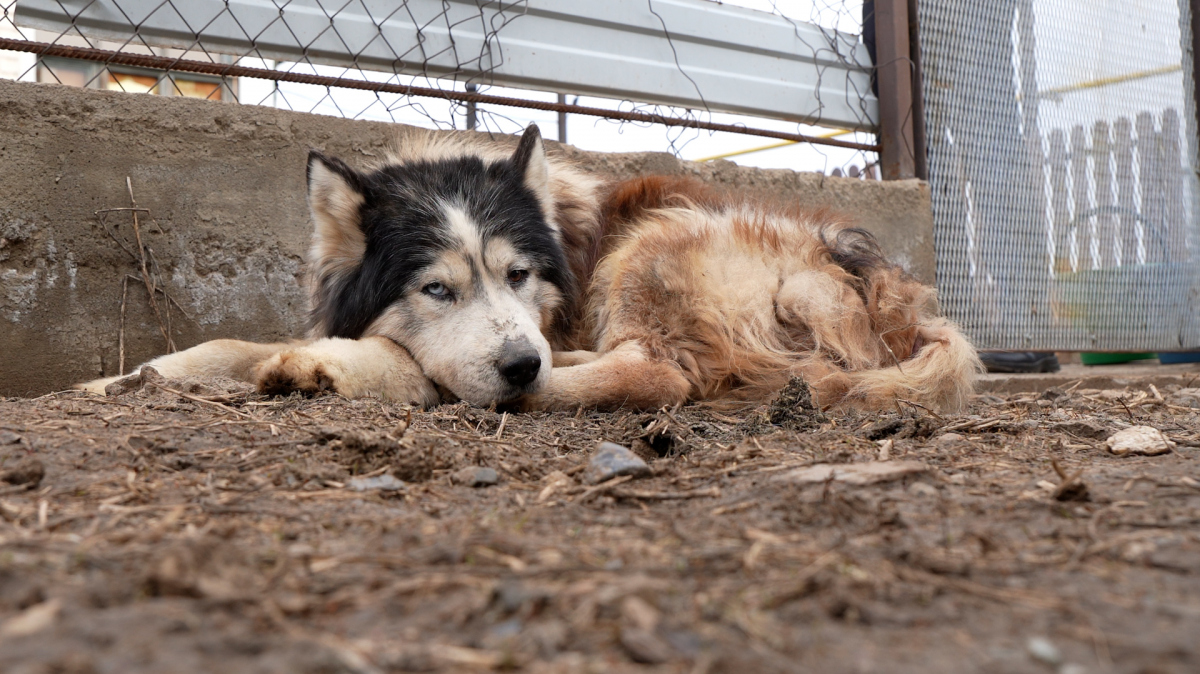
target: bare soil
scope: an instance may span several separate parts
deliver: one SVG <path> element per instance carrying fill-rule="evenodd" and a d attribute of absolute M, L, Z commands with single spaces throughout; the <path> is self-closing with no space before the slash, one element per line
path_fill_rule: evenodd
<path fill-rule="evenodd" d="M 908 404 L 889 414 L 817 414 L 799 404 L 728 410 L 691 406 L 655 413 L 510 414 L 453 404 L 426 411 L 371 400 L 264 398 L 233 382 L 156 381 L 105 399 L 74 392 L 0 401 L 0 669 L 15 673 L 528 671 L 533 672 L 1200 672 L 1200 389 L 1052 390 L 1044 395 L 980 396 L 966 413 L 940 417 Z M 580 478 L 599 441 L 619 442 L 646 458 L 654 474 L 587 485 Z M 1131 424 L 1156 426 L 1177 444 L 1167 455 L 1115 457 L 1103 445 L 1108 435 Z M 463 469 L 494 468 L 498 484 L 472 488 Z M 395 489 L 357 491 L 364 479 L 385 476 Z M 830 478 L 804 482 L 815 464 L 835 464 Z M 867 466 L 882 473 L 858 481 L 845 477 Z"/>

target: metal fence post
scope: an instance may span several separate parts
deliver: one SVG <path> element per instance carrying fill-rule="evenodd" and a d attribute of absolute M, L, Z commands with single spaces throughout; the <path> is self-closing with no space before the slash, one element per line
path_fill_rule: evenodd
<path fill-rule="evenodd" d="M 915 148 L 913 130 L 913 99 L 912 58 L 909 35 L 908 0 L 876 0 L 874 11 L 877 57 L 877 73 L 879 108 L 879 134 L 881 149 L 880 161 L 883 180 L 892 180 L 916 177 Z"/>
<path fill-rule="evenodd" d="M 907 0 L 910 52 L 913 64 L 912 73 L 912 116 L 915 177 L 924 180 L 929 180 L 924 100 L 923 74 L 921 56 L 918 0 Z"/>
<path fill-rule="evenodd" d="M 466 127 L 470 130 L 476 130 L 478 125 L 477 116 L 477 103 L 469 100 L 466 104 Z M 467 93 L 472 94 L 477 93 L 478 89 L 477 85 L 469 82 L 465 87 Z"/>
<path fill-rule="evenodd" d="M 565 144 L 567 143 L 567 113 L 561 109 L 557 114 L 558 138 L 558 142 Z M 557 103 L 561 106 L 566 105 L 566 95 L 562 93 L 557 93 Z"/>

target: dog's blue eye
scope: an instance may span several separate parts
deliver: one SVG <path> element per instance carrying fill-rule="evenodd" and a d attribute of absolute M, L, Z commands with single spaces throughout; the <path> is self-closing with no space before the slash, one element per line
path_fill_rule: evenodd
<path fill-rule="evenodd" d="M 450 293 L 449 289 L 441 283 L 435 282 L 428 284 L 423 288 L 423 292 L 434 297 L 443 298 L 449 297 Z"/>

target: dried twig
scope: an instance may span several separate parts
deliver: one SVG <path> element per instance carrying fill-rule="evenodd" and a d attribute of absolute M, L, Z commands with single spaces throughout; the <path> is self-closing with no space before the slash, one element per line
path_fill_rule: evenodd
<path fill-rule="evenodd" d="M 495 436 L 494 437 L 495 440 L 501 440 L 508 418 L 508 413 L 504 411 L 502 418 Z"/>
<path fill-rule="evenodd" d="M 1123 398 L 1117 398 L 1117 400 L 1121 405 L 1123 407 L 1129 418 L 1130 422 L 1136 424 L 1134 416 L 1129 406 L 1128 406 Z"/>
<path fill-rule="evenodd" d="M 632 480 L 634 476 L 630 475 L 625 475 L 589 488 L 583 491 L 575 501 L 581 503 L 596 495 L 610 490 L 619 485 Z"/>
<path fill-rule="evenodd" d="M 165 340 L 168 353 L 176 350 L 167 325 L 158 306 L 156 295 L 156 286 L 147 267 L 146 249 L 141 236 L 138 210 L 132 210 L 133 227 L 136 244 L 138 251 L 138 262 L 142 280 L 147 291 L 151 308 L 158 322 L 160 331 Z M 127 176 L 126 183 L 131 203 L 137 209 L 137 204 L 132 190 L 131 179 Z"/>
<path fill-rule="evenodd" d="M 126 186 L 132 206 L 101 209 L 94 212 L 106 234 L 128 255 L 138 268 L 138 275 L 126 275 L 122 282 L 121 331 L 118 337 L 118 347 L 120 354 L 119 374 L 124 374 L 123 354 L 128 282 L 129 278 L 142 283 L 148 294 L 147 300 L 154 315 L 168 352 L 177 351 L 172 335 L 173 331 L 171 311 L 172 305 L 189 320 L 193 320 L 174 297 L 161 286 L 162 273 L 153 250 L 146 244 L 141 235 L 141 215 L 150 213 L 150 209 L 138 207 L 132 188 L 131 180 L 127 175 Z M 108 216 L 115 212 L 131 214 L 134 238 L 132 242 L 117 234 L 108 222 Z M 164 297 L 165 306 L 159 307 L 159 293 Z M 151 220 L 150 225 L 158 226 Z M 161 226 L 157 231 L 162 232 Z"/>
<path fill-rule="evenodd" d="M 177 395 L 186 399 L 205 404 L 217 407 L 225 411 L 250 420 L 258 422 L 259 420 L 248 414 L 232 408 L 219 402 L 190 394 L 157 384 L 151 384 L 162 391 Z"/>
<path fill-rule="evenodd" d="M 1081 469 L 1072 474 L 1068 474 L 1060 465 L 1056 459 L 1051 459 L 1052 467 L 1059 476 L 1061 481 L 1053 493 L 1053 498 L 1059 501 L 1085 501 L 1089 500 L 1088 486 L 1081 478 L 1084 470 Z"/>
<path fill-rule="evenodd" d="M 120 306 L 120 315 L 118 341 L 119 361 L 119 365 L 118 376 L 124 376 L 125 372 L 125 335 L 126 305 L 128 282 L 128 275 L 122 281 L 122 292 Z"/>
<path fill-rule="evenodd" d="M 935 411 L 925 405 L 912 401 L 904 399 L 896 398 L 897 403 L 902 403 L 925 410 L 927 412 L 932 416 L 939 420 L 944 420 L 944 418 Z"/>

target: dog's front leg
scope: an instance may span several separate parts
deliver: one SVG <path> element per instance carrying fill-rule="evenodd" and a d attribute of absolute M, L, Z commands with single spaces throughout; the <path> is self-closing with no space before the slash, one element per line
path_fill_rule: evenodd
<path fill-rule="evenodd" d="M 386 337 L 374 336 L 357 340 L 334 338 L 325 338 L 279 352 L 262 362 L 257 369 L 255 381 L 261 393 L 283 395 L 296 391 L 306 393 L 335 392 L 349 398 L 374 397 L 426 406 L 437 405 L 439 398 L 436 388 L 407 351 Z"/>
<path fill-rule="evenodd" d="M 579 407 L 608 410 L 624 407 L 640 409 L 653 409 L 687 400 L 691 386 L 676 363 L 650 358 L 641 345 L 631 341 L 591 359 L 566 367 L 559 367 L 557 353 L 549 384 L 539 392 L 522 398 L 519 405 L 526 410 L 573 410 Z"/>
<path fill-rule="evenodd" d="M 165 377 L 171 379 L 194 377 L 221 377 L 253 382 L 258 363 L 282 351 L 296 347 L 295 343 L 271 343 L 265 344 L 229 339 L 218 339 L 209 341 L 185 350 L 155 358 L 136 369 L 126 377 L 136 375 L 142 367 L 149 366 Z M 103 395 L 107 386 L 119 380 L 122 376 L 115 376 L 78 384 L 74 388 Z"/>

